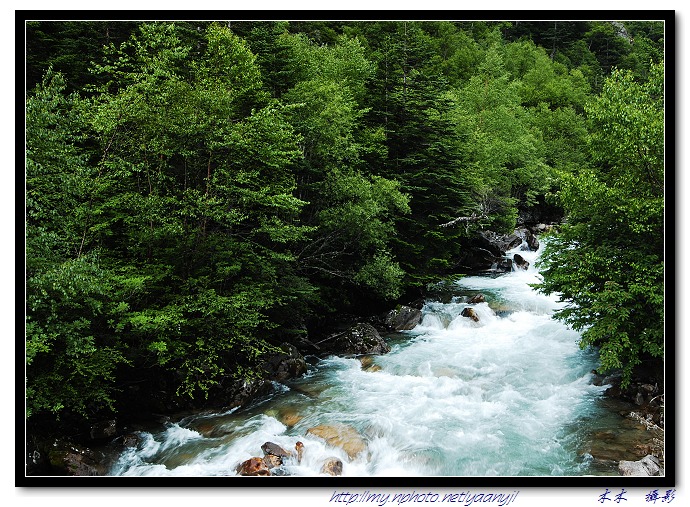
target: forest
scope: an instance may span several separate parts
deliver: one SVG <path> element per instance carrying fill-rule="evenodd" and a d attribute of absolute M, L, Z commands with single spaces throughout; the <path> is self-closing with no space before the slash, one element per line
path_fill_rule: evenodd
<path fill-rule="evenodd" d="M 160 22 L 110 21 L 26 21 L 25 180 L 25 408 L 29 433 L 96 421 L 121 412 L 132 402 L 131 387 L 157 379 L 167 396 L 203 406 L 215 404 L 224 385 L 262 378 L 264 358 L 285 343 L 297 346 L 346 315 L 375 315 L 420 296 L 427 285 L 462 273 L 457 264 L 478 231 L 509 233 L 527 216 L 545 213 L 559 218 L 541 259 L 542 293 L 559 293 L 569 304 L 556 317 L 581 332 L 583 346 L 598 349 L 602 371 L 620 370 L 628 383 L 637 365 L 664 359 L 665 43 L 668 26 L 662 21 L 544 21 L 526 22 L 434 21 L 197 21 Z"/>

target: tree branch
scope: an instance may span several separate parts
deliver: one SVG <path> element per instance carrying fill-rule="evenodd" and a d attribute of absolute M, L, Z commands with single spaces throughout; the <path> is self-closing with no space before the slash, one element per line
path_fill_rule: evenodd
<path fill-rule="evenodd" d="M 438 225 L 441 227 L 449 227 L 455 225 L 459 223 L 472 223 L 480 221 L 489 218 L 486 214 L 477 215 L 473 213 L 471 216 L 464 216 L 458 217 L 446 223 Z"/>

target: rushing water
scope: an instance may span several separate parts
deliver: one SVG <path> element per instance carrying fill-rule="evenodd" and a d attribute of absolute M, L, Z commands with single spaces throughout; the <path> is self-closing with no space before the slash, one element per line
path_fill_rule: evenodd
<path fill-rule="evenodd" d="M 269 440 L 291 451 L 298 440 L 304 443 L 303 460 L 288 459 L 280 471 L 289 475 L 318 476 L 324 459 L 332 456 L 342 459 L 344 476 L 558 476 L 594 474 L 590 457 L 581 451 L 585 440 L 607 416 L 599 401 L 605 388 L 591 384 L 591 370 L 596 367 L 594 354 L 578 348 L 578 334 L 550 317 L 559 304 L 556 298 L 537 293 L 528 285 L 540 281 L 534 265 L 538 253 L 519 251 L 531 268 L 499 275 L 467 276 L 454 284 L 454 296 L 447 302 L 428 302 L 423 309 L 423 320 L 415 329 L 388 337 L 392 352 L 363 361 L 359 358 L 330 357 L 313 363 L 308 374 L 286 386 L 278 386 L 276 394 L 251 407 L 220 414 L 206 414 L 185 418 L 156 433 L 141 432 L 139 446 L 125 451 L 111 471 L 113 475 L 194 476 L 236 475 L 235 466 L 253 456 L 262 456 L 261 445 Z M 347 425 L 355 430 L 367 448 L 351 459 L 345 451 L 306 431 L 310 428 L 321 425 Z M 469 296 L 481 292 L 487 300 L 474 306 L 480 322 L 461 316 Z"/>

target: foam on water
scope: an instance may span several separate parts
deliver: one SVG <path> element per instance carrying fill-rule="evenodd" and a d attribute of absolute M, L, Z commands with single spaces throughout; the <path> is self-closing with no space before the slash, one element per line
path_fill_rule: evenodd
<path fill-rule="evenodd" d="M 450 303 L 430 302 L 423 308 L 423 320 L 414 330 L 406 332 L 408 340 L 397 344 L 389 354 L 375 357 L 376 371 L 365 369 L 357 358 L 330 357 L 322 360 L 308 376 L 259 406 L 227 415 L 220 424 L 227 431 L 223 437 L 210 438 L 176 424 L 157 434 L 144 433 L 138 449 L 125 452 L 112 473 L 126 475 L 234 475 L 236 465 L 253 456 L 261 456 L 260 446 L 269 440 L 289 450 L 302 440 L 305 449 L 302 463 L 288 459 L 282 470 L 289 475 L 319 475 L 323 460 L 333 456 L 342 460 L 344 476 L 414 476 L 575 475 L 586 473 L 586 459 L 575 452 L 582 432 L 577 421 L 596 412 L 595 401 L 604 388 L 590 384 L 593 356 L 578 349 L 578 334 L 550 317 L 554 310 L 562 305 L 557 298 L 536 293 L 529 285 L 540 281 L 534 266 L 537 253 L 519 252 L 530 264 L 530 269 L 497 276 L 468 276 L 457 282 L 458 290 L 475 290 L 487 294 L 487 302 L 471 305 L 479 318 L 478 323 L 461 315 L 467 298 L 454 298 Z M 308 428 L 321 424 L 346 424 L 355 429 L 367 443 L 366 452 L 351 460 L 342 448 L 328 446 L 325 441 L 307 433 Z M 300 419 L 290 428 L 273 416 L 287 406 L 299 412 Z M 496 298 L 504 310 L 500 317 L 493 308 Z"/>

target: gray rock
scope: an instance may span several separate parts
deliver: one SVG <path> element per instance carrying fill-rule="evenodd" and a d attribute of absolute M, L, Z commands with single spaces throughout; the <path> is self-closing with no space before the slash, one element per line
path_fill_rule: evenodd
<path fill-rule="evenodd" d="M 422 320 L 422 314 L 421 310 L 403 305 L 391 311 L 385 317 L 384 321 L 387 328 L 394 331 L 411 330 Z"/>
<path fill-rule="evenodd" d="M 288 458 L 291 454 L 280 446 L 274 443 L 270 442 L 265 442 L 261 447 L 261 448 L 265 455 L 271 455 L 276 456 L 282 458 Z"/>
<path fill-rule="evenodd" d="M 343 464 L 341 460 L 335 457 L 331 457 L 326 460 L 323 465 L 321 469 L 321 473 L 327 474 L 333 476 L 341 476 L 343 469 Z"/>
<path fill-rule="evenodd" d="M 281 382 L 298 377 L 307 372 L 307 367 L 305 359 L 299 352 L 295 346 L 284 342 L 280 347 L 281 352 L 270 355 L 265 359 L 264 368 L 268 374 L 267 379 Z"/>
<path fill-rule="evenodd" d="M 116 420 L 107 420 L 98 422 L 93 425 L 90 430 L 90 438 L 93 440 L 100 440 L 104 439 L 113 438 L 117 433 Z"/>
<path fill-rule="evenodd" d="M 54 470 L 58 475 L 81 476 L 98 476 L 105 475 L 106 469 L 105 458 L 104 454 L 85 447 L 60 442 L 56 442 L 55 447 L 51 449 L 48 456 L 50 464 Z"/>
<path fill-rule="evenodd" d="M 530 264 L 530 263 L 526 260 L 519 254 L 515 254 L 513 258 L 514 262 L 515 265 L 520 268 L 524 270 L 527 270 Z"/>
<path fill-rule="evenodd" d="M 381 354 L 390 352 L 390 347 L 371 324 L 365 323 L 358 323 L 343 332 L 334 334 L 319 342 L 319 346 L 327 353 L 350 355 Z"/>
<path fill-rule="evenodd" d="M 656 476 L 663 475 L 663 470 L 660 465 L 659 459 L 652 455 L 648 455 L 637 461 L 628 461 L 624 460 L 619 462 L 619 473 L 624 476 Z"/>

